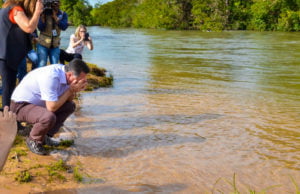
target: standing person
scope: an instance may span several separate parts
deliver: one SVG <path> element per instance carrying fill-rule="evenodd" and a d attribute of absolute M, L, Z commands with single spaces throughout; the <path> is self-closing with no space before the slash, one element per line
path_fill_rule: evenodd
<path fill-rule="evenodd" d="M 83 59 L 82 58 L 82 53 L 85 46 L 90 50 L 93 50 L 93 44 L 92 39 L 87 31 L 87 30 L 86 26 L 82 25 L 79 25 L 76 29 L 75 34 L 73 34 L 70 36 L 70 40 L 68 48 L 65 50 L 67 51 L 61 50 L 60 57 L 60 62 L 61 64 L 65 64 L 65 61 L 69 62 L 75 58 Z"/>
<path fill-rule="evenodd" d="M 2 170 L 5 163 L 11 147 L 12 146 L 17 133 L 17 129 L 16 114 L 15 114 L 10 111 L 9 110 L 8 106 L 5 106 L 3 112 L 0 111 L 0 171 Z"/>
<path fill-rule="evenodd" d="M 31 61 L 32 65 L 31 69 L 32 71 L 35 67 L 36 68 L 38 61 L 38 57 L 36 51 L 33 49 L 29 51 L 24 59 L 23 59 L 18 68 L 17 79 L 18 77 L 19 83 L 22 80 L 27 73 L 27 65 L 26 58 L 27 58 Z M 36 41 L 38 36 L 37 35 L 37 30 L 35 30 L 31 35 L 31 40 L 33 45 L 36 45 Z"/>
<path fill-rule="evenodd" d="M 51 146 L 58 146 L 59 142 L 51 138 L 58 131 L 65 121 L 75 110 L 75 103 L 72 101 L 76 93 L 84 89 L 87 85 L 86 74 L 89 73 L 89 68 L 86 63 L 79 59 L 75 59 L 65 66 L 59 64 L 51 65 L 36 69 L 28 73 L 15 89 L 12 96 L 11 106 L 11 110 L 17 114 L 17 121 L 33 124 L 29 137 L 26 140 L 27 145 L 32 152 L 41 155 L 46 155 L 47 153 L 43 145 L 44 144 Z"/>
<path fill-rule="evenodd" d="M 59 62 L 60 48 L 59 50 L 60 42 L 60 36 L 61 30 L 66 30 L 68 26 L 68 17 L 66 13 L 60 10 L 60 0 L 53 0 L 47 9 L 46 7 L 45 10 L 42 14 L 39 21 L 38 26 L 39 31 L 40 29 L 40 34 L 38 39 L 37 50 L 39 60 L 38 67 L 42 67 L 47 65 L 47 61 L 49 56 L 50 64 L 56 64 Z"/>
<path fill-rule="evenodd" d="M 6 0 L 2 7 L 4 8 L 0 10 L 0 33 L 1 37 L 0 46 L 0 71 L 2 78 L 2 86 L 3 90 L 2 95 L 2 106 L 10 106 L 10 101 L 11 95 L 16 85 L 16 78 L 18 66 L 24 58 L 28 52 L 32 49 L 30 38 L 30 34 L 36 29 L 38 23 L 39 17 L 42 12 L 43 8 L 42 0 L 25 0 L 21 1 L 13 0 Z"/>

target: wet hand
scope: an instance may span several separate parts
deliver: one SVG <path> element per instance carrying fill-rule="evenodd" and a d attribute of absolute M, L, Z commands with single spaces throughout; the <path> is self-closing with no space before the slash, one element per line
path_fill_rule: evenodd
<path fill-rule="evenodd" d="M 74 93 L 79 92 L 83 90 L 84 90 L 87 85 L 87 80 L 85 79 L 84 79 L 77 81 L 78 80 L 74 80 L 70 85 L 70 90 Z"/>

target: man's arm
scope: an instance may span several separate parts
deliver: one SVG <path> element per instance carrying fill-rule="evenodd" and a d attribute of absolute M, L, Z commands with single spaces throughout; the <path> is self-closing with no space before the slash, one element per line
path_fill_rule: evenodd
<path fill-rule="evenodd" d="M 44 31 L 46 27 L 45 18 L 44 14 L 42 14 L 39 19 L 38 25 L 38 29 L 41 31 Z"/>
<path fill-rule="evenodd" d="M 66 30 L 68 27 L 68 15 L 64 12 L 61 11 L 62 15 L 61 14 L 58 18 L 58 25 L 61 30 Z"/>
<path fill-rule="evenodd" d="M 74 96 L 75 96 L 76 92 L 82 91 L 86 86 L 87 85 L 87 81 L 85 80 L 80 80 L 79 82 L 75 81 L 71 83 L 69 89 L 68 89 L 61 95 L 57 101 L 45 101 L 47 110 L 52 111 L 50 112 L 54 112 L 57 110 L 67 101 L 73 100 Z"/>
<path fill-rule="evenodd" d="M 70 88 L 68 89 L 61 95 L 57 101 L 46 101 L 46 106 L 47 110 L 52 111 L 50 112 L 55 112 L 57 110 L 69 99 L 74 95 L 72 90 Z"/>
<path fill-rule="evenodd" d="M 27 17 L 24 11 L 16 11 L 15 16 L 14 14 L 14 19 L 17 24 L 24 32 L 29 33 L 33 33 L 36 28 L 37 27 L 40 15 L 42 13 L 43 9 L 43 5 L 41 0 L 39 0 L 36 2 L 35 11 L 32 17 L 30 18 Z"/>

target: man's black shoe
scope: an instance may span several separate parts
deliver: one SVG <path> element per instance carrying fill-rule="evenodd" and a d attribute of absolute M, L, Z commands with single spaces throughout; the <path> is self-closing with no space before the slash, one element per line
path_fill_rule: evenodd
<path fill-rule="evenodd" d="M 55 140 L 49 136 L 47 135 L 46 134 L 44 141 L 44 145 L 52 146 L 57 147 L 60 145 L 60 141 Z"/>
<path fill-rule="evenodd" d="M 47 152 L 41 143 L 36 142 L 38 141 L 31 140 L 28 138 L 26 138 L 26 143 L 29 149 L 34 153 L 40 155 L 47 155 Z"/>

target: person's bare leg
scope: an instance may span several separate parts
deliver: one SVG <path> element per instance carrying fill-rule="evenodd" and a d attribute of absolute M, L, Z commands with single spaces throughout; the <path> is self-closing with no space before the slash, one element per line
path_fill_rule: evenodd
<path fill-rule="evenodd" d="M 11 147 L 13 143 L 16 136 L 17 131 L 17 127 L 16 114 L 12 113 L 14 112 L 9 111 L 9 107 L 5 106 L 3 112 L 0 111 L 0 171 L 2 170 L 5 163 Z"/>

